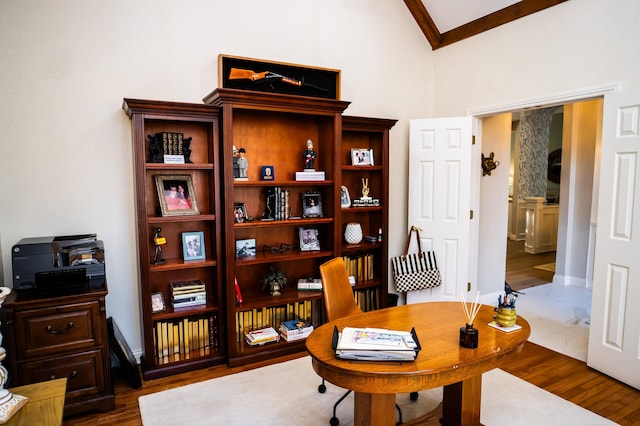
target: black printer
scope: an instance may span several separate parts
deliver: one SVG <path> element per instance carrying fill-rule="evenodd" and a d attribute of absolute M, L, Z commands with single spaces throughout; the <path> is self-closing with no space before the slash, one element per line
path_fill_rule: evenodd
<path fill-rule="evenodd" d="M 105 282 L 105 267 L 103 242 L 97 239 L 96 234 L 83 234 L 66 236 L 27 238 L 22 239 L 12 247 L 13 289 L 19 291 L 27 291 L 36 295 L 51 296 L 80 293 L 89 289 L 103 286 Z"/>

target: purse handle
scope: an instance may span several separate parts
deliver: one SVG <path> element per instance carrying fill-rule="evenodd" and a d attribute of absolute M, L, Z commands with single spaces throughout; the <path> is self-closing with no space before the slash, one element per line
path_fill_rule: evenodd
<path fill-rule="evenodd" d="M 422 228 L 419 228 L 414 225 L 412 225 L 407 238 L 407 241 L 403 256 L 403 258 L 407 256 L 411 241 L 411 237 L 412 237 L 414 231 L 415 231 L 417 239 L 418 249 L 418 253 L 419 257 L 422 257 L 423 253 L 422 251 L 420 238 L 419 231 Z"/>

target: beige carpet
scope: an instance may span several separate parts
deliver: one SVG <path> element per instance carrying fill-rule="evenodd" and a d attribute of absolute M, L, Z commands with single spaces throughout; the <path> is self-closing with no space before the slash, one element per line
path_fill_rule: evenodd
<path fill-rule="evenodd" d="M 555 272 L 556 264 L 554 261 L 553 263 L 549 263 L 540 265 L 534 266 L 534 269 L 537 269 L 546 271 L 551 272 Z"/>
<path fill-rule="evenodd" d="M 138 401 L 144 426 L 205 425 L 328 425 L 333 404 L 345 390 L 328 383 L 326 394 L 319 394 L 317 388 L 320 380 L 313 370 L 309 356 L 298 359 L 140 397 Z M 496 369 L 483 375 L 481 422 L 486 426 L 519 425 L 616 425 L 610 421 L 500 370 Z M 403 411 L 403 418 L 405 422 L 425 414 L 437 406 L 441 400 L 443 390 L 439 388 L 421 392 L 417 401 L 411 402 L 408 394 L 399 395 L 397 400 Z M 340 405 L 337 415 L 342 426 L 353 425 L 353 394 Z"/>

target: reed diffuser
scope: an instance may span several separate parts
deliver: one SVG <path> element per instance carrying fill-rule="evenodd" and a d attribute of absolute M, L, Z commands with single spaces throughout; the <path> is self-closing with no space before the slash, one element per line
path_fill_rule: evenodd
<path fill-rule="evenodd" d="M 475 301 L 467 303 L 466 298 L 463 292 L 461 292 L 463 309 L 464 310 L 466 325 L 460 328 L 460 335 L 459 342 L 460 346 L 467 348 L 477 348 L 478 344 L 478 331 L 473 325 L 474 320 L 480 309 L 482 304 L 478 302 L 479 296 L 479 292 L 476 293 Z"/>

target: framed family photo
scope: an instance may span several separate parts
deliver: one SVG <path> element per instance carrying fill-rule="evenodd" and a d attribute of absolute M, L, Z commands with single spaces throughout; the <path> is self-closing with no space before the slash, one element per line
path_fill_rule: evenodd
<path fill-rule="evenodd" d="M 357 149 L 353 148 L 355 149 L 351 149 L 352 165 L 357 166 L 373 166 L 373 150 L 368 148 Z"/>
<path fill-rule="evenodd" d="M 320 250 L 320 243 L 318 237 L 318 228 L 299 228 L 299 235 L 300 251 L 307 251 Z"/>
<path fill-rule="evenodd" d="M 162 216 L 171 216 L 194 215 L 199 214 L 192 177 L 191 175 L 156 175 L 155 179 L 158 197 L 161 210 Z"/>
<path fill-rule="evenodd" d="M 205 257 L 204 236 L 204 232 L 183 232 L 182 235 L 183 257 L 185 261 L 198 260 L 204 260 L 206 256 Z"/>
<path fill-rule="evenodd" d="M 240 223 L 244 222 L 247 218 L 245 203 L 234 203 L 234 222 L 239 223 Z"/>
<path fill-rule="evenodd" d="M 318 192 L 305 192 L 302 196 L 303 213 L 303 217 L 323 217 L 321 194 Z"/>

